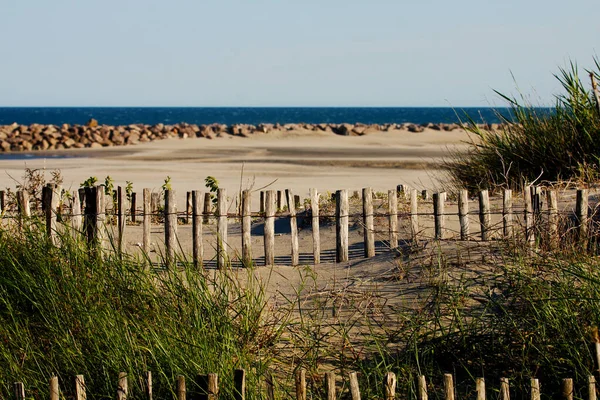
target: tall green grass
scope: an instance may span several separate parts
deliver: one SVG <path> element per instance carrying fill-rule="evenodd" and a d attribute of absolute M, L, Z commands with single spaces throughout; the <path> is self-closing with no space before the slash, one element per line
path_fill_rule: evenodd
<path fill-rule="evenodd" d="M 466 129 L 472 134 L 469 152 L 452 155 L 445 165 L 455 184 L 474 191 L 482 189 L 492 189 L 497 186 L 519 189 L 534 181 L 540 182 L 547 181 L 553 182 L 574 180 L 580 182 L 596 181 L 600 176 L 600 116 L 592 93 L 582 81 L 576 64 L 572 63 L 569 68 L 562 69 L 556 77 L 562 85 L 564 93 L 556 96 L 556 103 L 550 113 L 530 105 L 525 99 L 512 98 L 497 92 L 508 104 L 511 110 L 510 115 L 499 115 L 503 122 L 499 129 L 484 129 L 467 116 Z M 598 77 L 600 66 L 596 59 L 594 71 L 589 71 Z"/>
<path fill-rule="evenodd" d="M 60 247 L 51 246 L 39 226 L 23 232 L 0 230 L 0 394 L 0 398 L 11 398 L 12 382 L 22 381 L 30 394 L 39 397 L 48 397 L 48 379 L 55 374 L 59 377 L 61 387 L 67 395 L 73 390 L 72 377 L 77 374 L 84 374 L 89 398 L 114 398 L 118 372 L 127 372 L 134 397 L 144 392 L 139 378 L 148 369 L 153 373 L 155 397 L 172 398 L 176 375 L 188 377 L 188 389 L 193 391 L 197 373 L 211 372 L 220 374 L 220 392 L 230 398 L 233 392 L 232 373 L 235 368 L 244 368 L 250 371 L 248 384 L 250 397 L 255 399 L 260 378 L 272 361 L 273 347 L 282 325 L 273 323 L 274 313 L 266 314 L 263 287 L 250 270 L 242 286 L 229 270 L 202 273 L 185 264 L 170 270 L 150 270 L 144 261 L 108 255 L 104 258 L 91 254 L 85 245 L 62 234 Z"/>

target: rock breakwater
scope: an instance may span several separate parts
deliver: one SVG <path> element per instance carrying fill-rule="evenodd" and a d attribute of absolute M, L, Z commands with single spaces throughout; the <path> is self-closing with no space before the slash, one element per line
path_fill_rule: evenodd
<path fill-rule="evenodd" d="M 94 120 L 90 120 L 86 125 L 44 125 L 40 124 L 22 125 L 16 123 L 0 126 L 0 152 L 8 152 L 58 150 L 77 148 L 96 148 L 129 145 L 170 138 L 202 138 L 211 139 L 229 135 L 245 137 L 258 134 L 266 134 L 277 131 L 299 131 L 328 132 L 345 136 L 360 136 L 382 131 L 402 130 L 410 132 L 421 132 L 427 129 L 443 131 L 450 131 L 461 128 L 456 124 L 373 124 L 369 125 L 360 123 L 352 124 L 263 124 L 253 125 L 241 124 L 229 125 L 217 124 L 201 125 L 182 123 L 171 125 L 161 124 L 151 125 L 135 124 L 119 126 L 100 125 Z"/>

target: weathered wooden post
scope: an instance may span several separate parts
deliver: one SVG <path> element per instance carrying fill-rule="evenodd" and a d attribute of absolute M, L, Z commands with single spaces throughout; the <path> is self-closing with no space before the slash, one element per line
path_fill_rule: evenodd
<path fill-rule="evenodd" d="M 194 267 L 197 269 L 203 267 L 203 242 L 202 237 L 203 233 L 202 214 L 202 193 L 196 189 L 191 192 L 192 210 L 192 234 L 193 242 L 192 255 Z"/>
<path fill-rule="evenodd" d="M 146 392 L 146 399 L 144 400 L 153 400 L 153 392 L 152 375 L 151 371 L 146 371 L 144 374 L 144 380 Z"/>
<path fill-rule="evenodd" d="M 293 193 L 288 189 L 286 189 L 285 194 L 286 194 L 287 202 L 289 213 L 290 221 L 291 243 L 291 262 L 292 266 L 297 266 L 299 263 L 299 253 L 298 232 L 297 219 L 296 214 L 296 210 Z"/>
<path fill-rule="evenodd" d="M 477 400 L 486 400 L 486 391 L 485 382 L 484 378 L 477 378 L 476 380 L 476 384 Z"/>
<path fill-rule="evenodd" d="M 137 204 L 137 194 L 136 192 L 132 192 L 130 198 L 130 210 L 131 222 L 135 224 L 137 221 L 137 212 L 136 208 Z"/>
<path fill-rule="evenodd" d="M 388 190 L 388 203 L 389 225 L 389 240 L 391 249 L 396 249 L 398 246 L 398 203 L 397 192 L 393 190 Z"/>
<path fill-rule="evenodd" d="M 418 400 L 428 400 L 428 394 L 427 389 L 426 378 L 423 374 L 418 377 L 418 391 L 417 396 L 418 394 Z"/>
<path fill-rule="evenodd" d="M 329 400 L 336 400 L 336 392 L 335 377 L 335 373 L 333 372 L 327 372 L 324 377 L 325 385 L 326 399 Z"/>
<path fill-rule="evenodd" d="M 395 396 L 397 381 L 396 376 L 393 372 L 389 372 L 385 374 L 384 383 L 384 399 L 387 400 L 394 400 Z"/>
<path fill-rule="evenodd" d="M 50 400 L 59 400 L 60 392 L 58 378 L 57 376 L 52 376 L 49 381 L 49 388 Z"/>
<path fill-rule="evenodd" d="M 440 240 L 444 239 L 445 225 L 445 205 L 444 203 L 446 195 L 443 191 L 442 193 L 434 193 L 433 196 L 434 218 L 435 234 L 435 239 Z"/>
<path fill-rule="evenodd" d="M 74 400 L 85 400 L 87 399 L 86 388 L 84 377 L 83 375 L 76 375 L 75 377 L 74 384 L 75 388 L 74 389 Z"/>
<path fill-rule="evenodd" d="M 561 397 L 566 400 L 573 400 L 573 380 L 570 378 L 566 378 L 562 380 L 561 389 Z"/>
<path fill-rule="evenodd" d="M 186 207 L 185 220 L 185 224 L 189 224 L 190 222 L 192 211 L 193 206 L 192 203 L 192 194 L 189 190 L 186 193 Z"/>
<path fill-rule="evenodd" d="M 351 372 L 349 375 L 349 381 L 351 396 L 352 400 L 361 400 L 360 388 L 359 386 L 357 374 L 356 372 Z"/>
<path fill-rule="evenodd" d="M 265 196 L 265 212 L 264 235 L 264 242 L 265 264 L 267 266 L 273 266 L 275 257 L 274 255 L 275 227 L 274 229 L 275 201 L 276 193 L 272 190 L 267 190 Z"/>
<path fill-rule="evenodd" d="M 16 382 L 13 384 L 13 388 L 15 399 L 16 400 L 25 400 L 25 393 L 24 384 L 21 382 Z"/>
<path fill-rule="evenodd" d="M 373 200 L 372 189 L 369 187 L 362 189 L 363 211 L 363 227 L 364 231 L 363 235 L 364 239 L 364 257 L 369 258 L 375 256 L 374 228 L 373 205 Z"/>
<path fill-rule="evenodd" d="M 461 240 L 468 240 L 470 235 L 469 216 L 469 205 L 468 190 L 459 190 L 458 206 L 458 210 L 460 227 L 460 234 Z"/>
<path fill-rule="evenodd" d="M 212 206 L 212 199 L 211 194 L 210 192 L 206 192 L 204 196 L 203 215 L 204 215 L 203 222 L 205 224 L 209 224 L 210 221 L 209 218 L 211 214 Z"/>
<path fill-rule="evenodd" d="M 452 374 L 444 374 L 444 386 L 445 400 L 454 400 L 455 398 L 454 387 L 453 378 Z"/>
<path fill-rule="evenodd" d="M 588 378 L 588 400 L 595 400 L 597 399 L 596 390 L 597 392 L 596 385 L 596 378 L 592 375 L 591 374 Z"/>
<path fill-rule="evenodd" d="M 175 255 L 175 251 L 177 244 L 177 215 L 175 191 L 173 190 L 165 190 L 164 195 L 164 199 L 165 203 L 164 212 L 165 238 L 165 245 L 166 267 L 174 267 L 176 264 Z"/>
<path fill-rule="evenodd" d="M 349 209 L 348 198 L 348 194 L 347 190 L 338 190 L 336 193 L 336 262 L 347 262 L 349 258 L 348 235 Z"/>
<path fill-rule="evenodd" d="M 576 204 L 576 215 L 578 226 L 578 237 L 579 243 L 583 245 L 587 239 L 588 225 L 588 189 L 577 189 Z"/>
<path fill-rule="evenodd" d="M 281 212 L 283 208 L 283 192 L 280 190 L 278 190 L 277 193 L 277 197 L 276 212 Z"/>
<path fill-rule="evenodd" d="M 508 378 L 501 378 L 500 381 L 500 399 L 503 400 L 510 400 L 510 391 L 509 382 Z"/>
<path fill-rule="evenodd" d="M 82 215 L 81 204 L 78 190 L 74 190 L 71 201 L 71 222 L 72 234 L 76 237 L 80 232 L 82 228 L 82 220 L 83 222 Z"/>
<path fill-rule="evenodd" d="M 555 248 L 559 242 L 558 223 L 559 225 L 558 206 L 557 195 L 556 191 L 552 190 L 548 190 L 546 193 L 547 197 L 548 209 L 548 241 L 550 248 Z"/>
<path fill-rule="evenodd" d="M 45 188 L 47 193 L 45 197 L 46 202 L 45 207 L 46 231 L 48 237 L 53 244 L 57 244 L 57 237 L 56 235 L 58 226 L 57 225 L 57 214 L 62 190 L 61 187 L 53 184 L 48 184 Z"/>
<path fill-rule="evenodd" d="M 179 400 L 186 400 L 186 395 L 187 393 L 185 376 L 181 375 L 178 375 L 176 381 L 176 399 Z"/>
<path fill-rule="evenodd" d="M 306 372 L 305 370 L 301 368 L 295 372 L 295 380 L 296 396 L 296 400 L 306 400 Z"/>
<path fill-rule="evenodd" d="M 242 193 L 242 264 L 246 267 L 252 266 L 252 253 L 251 230 L 251 192 L 248 190 L 244 190 Z"/>
<path fill-rule="evenodd" d="M 117 400 L 126 400 L 128 396 L 128 384 L 127 373 L 123 372 L 119 372 L 119 377 L 117 391 Z"/>
<path fill-rule="evenodd" d="M 319 196 L 318 192 L 316 188 L 311 188 L 310 191 L 311 204 L 312 222 L 313 255 L 314 264 L 320 264 L 320 234 L 319 211 Z"/>
<path fill-rule="evenodd" d="M 118 238 L 118 253 L 121 254 L 123 253 L 124 242 L 124 238 L 126 225 L 126 207 L 127 199 L 126 192 L 121 186 L 117 186 L 117 204 Z"/>
<path fill-rule="evenodd" d="M 513 229 L 513 209 L 512 190 L 506 188 L 503 192 L 503 208 L 502 212 L 503 222 L 503 236 L 506 238 L 512 237 L 514 232 Z"/>
<path fill-rule="evenodd" d="M 234 372 L 234 400 L 245 400 L 246 396 L 246 374 L 244 369 L 236 369 Z"/>
<path fill-rule="evenodd" d="M 418 193 L 416 189 L 411 189 L 410 208 L 411 230 L 411 236 L 413 243 L 417 242 L 419 232 L 418 215 Z"/>
<path fill-rule="evenodd" d="M 217 255 L 218 253 L 217 264 L 218 268 L 224 268 L 229 261 L 228 248 L 228 226 L 227 203 L 227 198 L 226 189 L 220 187 L 217 192 L 217 214 L 218 218 L 217 233 Z"/>
<path fill-rule="evenodd" d="M 535 378 L 531 378 L 530 385 L 530 390 L 531 394 L 530 396 L 531 400 L 540 400 L 541 396 L 539 380 Z"/>
<path fill-rule="evenodd" d="M 524 197 L 525 207 L 524 211 L 525 229 L 525 235 L 526 241 L 532 248 L 535 244 L 535 238 L 533 222 L 533 207 L 531 194 L 531 190 L 530 186 L 524 187 Z"/>
<path fill-rule="evenodd" d="M 265 212 L 265 193 L 264 191 L 260 191 L 260 195 L 259 202 L 260 202 L 259 206 L 260 206 L 259 210 L 260 214 L 264 214 Z"/>
<path fill-rule="evenodd" d="M 150 188 L 144 188 L 143 191 L 143 236 L 142 247 L 143 251 L 146 255 L 150 253 L 151 239 L 151 218 L 152 214 L 151 201 L 152 194 Z"/>
<path fill-rule="evenodd" d="M 486 241 L 490 240 L 490 210 L 489 195 L 488 190 L 483 190 L 479 192 L 479 215 L 481 230 L 481 240 Z"/>

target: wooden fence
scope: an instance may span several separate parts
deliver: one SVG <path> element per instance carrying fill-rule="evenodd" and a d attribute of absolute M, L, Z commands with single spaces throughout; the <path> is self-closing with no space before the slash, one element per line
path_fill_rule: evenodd
<path fill-rule="evenodd" d="M 432 193 L 431 200 L 428 191 L 419 192 L 401 185 L 385 193 L 374 193 L 369 187 L 348 197 L 348 190 L 339 190 L 325 197 L 312 188 L 303 208 L 300 197 L 288 190 L 282 191 L 268 190 L 260 193 L 259 212 L 252 211 L 252 193 L 246 190 L 229 200 L 225 189 L 218 189 L 216 196 L 195 190 L 186 193 L 185 211 L 177 212 L 175 191 L 166 189 L 163 193 L 153 193 L 148 189 L 143 189 L 142 206 L 138 208 L 136 192 L 128 194 L 120 187 L 107 197 L 104 186 L 90 187 L 76 191 L 67 199 L 59 187 L 47 185 L 42 192 L 40 208 L 31 209 L 32 200 L 27 192 L 17 191 L 14 196 L 0 190 L 0 205 L 3 219 L 17 220 L 20 227 L 36 215 L 45 218 L 46 231 L 51 240 L 57 242 L 57 233 L 67 230 L 84 237 L 91 244 L 124 252 L 124 238 L 131 225 L 141 224 L 141 248 L 147 255 L 151 250 L 151 227 L 160 224 L 164 229 L 164 263 L 173 265 L 179 258 L 178 249 L 181 238 L 180 225 L 191 225 L 192 259 L 195 266 L 205 265 L 212 259 L 219 268 L 232 260 L 244 265 L 254 264 L 270 266 L 283 263 L 276 259 L 276 249 L 283 247 L 275 242 L 276 230 L 275 223 L 287 220 L 286 233 L 289 249 L 287 262 L 294 266 L 300 264 L 299 225 L 310 226 L 312 233 L 312 255 L 310 262 L 317 264 L 323 262 L 322 256 L 331 250 L 335 252 L 334 262 L 349 262 L 349 227 L 351 218 L 362 231 L 362 240 L 356 247 L 363 257 L 374 257 L 377 250 L 396 249 L 426 240 L 522 240 L 534 247 L 542 241 L 551 246 L 557 244 L 565 230 L 560 228 L 564 220 L 570 221 L 567 232 L 582 241 L 589 237 L 593 213 L 589 205 L 589 189 L 578 189 L 573 199 L 573 193 L 529 187 L 520 199 L 514 198 L 511 190 L 504 190 L 501 197 L 491 200 L 487 190 L 481 191 L 473 200 L 465 189 L 451 196 L 444 192 Z M 335 249 L 322 249 L 320 226 L 324 220 L 335 224 Z M 262 257 L 254 257 L 257 251 L 252 239 L 262 235 Z M 206 260 L 206 236 L 213 237 L 209 242 L 217 252 Z M 234 236 L 241 239 L 241 252 L 232 246 Z M 258 224 L 263 228 L 260 234 L 252 231 Z M 228 231 L 235 225 L 236 234 Z M 447 220 L 458 217 L 451 225 Z M 308 253 L 302 253 L 305 264 Z M 14 197 L 16 206 L 10 204 Z M 383 239 L 376 242 L 376 235 Z M 115 234 L 108 237 L 110 230 Z"/>
<path fill-rule="evenodd" d="M 174 385 L 174 393 L 177 400 L 184 400 L 188 398 L 196 400 L 215 400 L 219 398 L 219 382 L 217 374 L 211 373 L 206 375 L 198 375 L 193 385 L 186 385 L 186 380 L 184 376 L 178 376 Z M 397 378 L 393 372 L 389 372 L 385 375 L 382 387 L 383 389 L 378 397 L 387 400 L 393 400 L 397 398 Z M 233 395 L 235 400 L 246 400 L 246 370 L 238 369 L 233 373 L 234 388 Z M 335 372 L 326 372 L 322 380 L 324 397 L 328 400 L 334 400 L 339 397 L 336 391 L 338 386 Z M 307 400 L 307 393 L 306 370 L 300 369 L 294 374 L 295 400 Z M 562 380 L 560 393 L 544 393 L 544 395 L 565 400 L 573 400 L 575 391 L 573 381 L 570 377 Z M 123 372 L 119 374 L 115 390 L 117 400 L 125 400 L 129 397 L 134 397 L 129 389 L 127 373 Z M 87 399 L 84 375 L 75 375 L 72 390 L 74 400 L 83 400 Z M 361 400 L 361 392 L 357 372 L 350 372 L 347 377 L 351 400 Z M 444 400 L 454 400 L 456 396 L 453 374 L 444 374 L 443 379 Z M 153 400 L 153 387 L 151 371 L 143 374 L 143 386 L 145 393 L 136 395 L 135 398 L 144 398 L 148 400 Z M 509 400 L 511 396 L 511 387 L 507 378 L 501 378 L 497 389 L 492 391 L 500 395 L 492 397 L 504 400 Z M 426 377 L 421 375 L 416 381 L 416 399 L 423 400 L 428 400 L 428 385 Z M 486 382 L 484 378 L 475 378 L 476 400 L 486 400 L 491 388 L 486 388 Z M 59 387 L 58 377 L 54 376 L 49 379 L 49 400 L 58 400 L 64 398 Z M 264 384 L 265 396 L 266 400 L 275 400 L 274 380 L 272 374 L 267 374 Z M 588 376 L 587 388 L 582 392 L 587 392 L 587 400 L 597 400 L 597 388 L 595 376 Z M 533 400 L 540 400 L 542 393 L 539 380 L 532 377 L 529 392 L 529 398 Z M 26 396 L 25 385 L 21 382 L 14 382 L 14 400 L 25 400 Z"/>

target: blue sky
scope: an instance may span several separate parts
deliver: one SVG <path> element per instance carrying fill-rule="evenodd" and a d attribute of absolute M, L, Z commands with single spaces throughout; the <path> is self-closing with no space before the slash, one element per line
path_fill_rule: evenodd
<path fill-rule="evenodd" d="M 596 0 L 454 0 L 371 0 L 367 1 L 349 0 L 252 0 L 0 0 L 0 106 L 460 106 L 503 105 L 491 89 L 515 94 L 512 72 L 520 89 L 537 104 L 549 104 L 560 86 L 552 75 L 573 59 L 582 67 L 591 67 L 599 46 L 600 28 Z"/>

